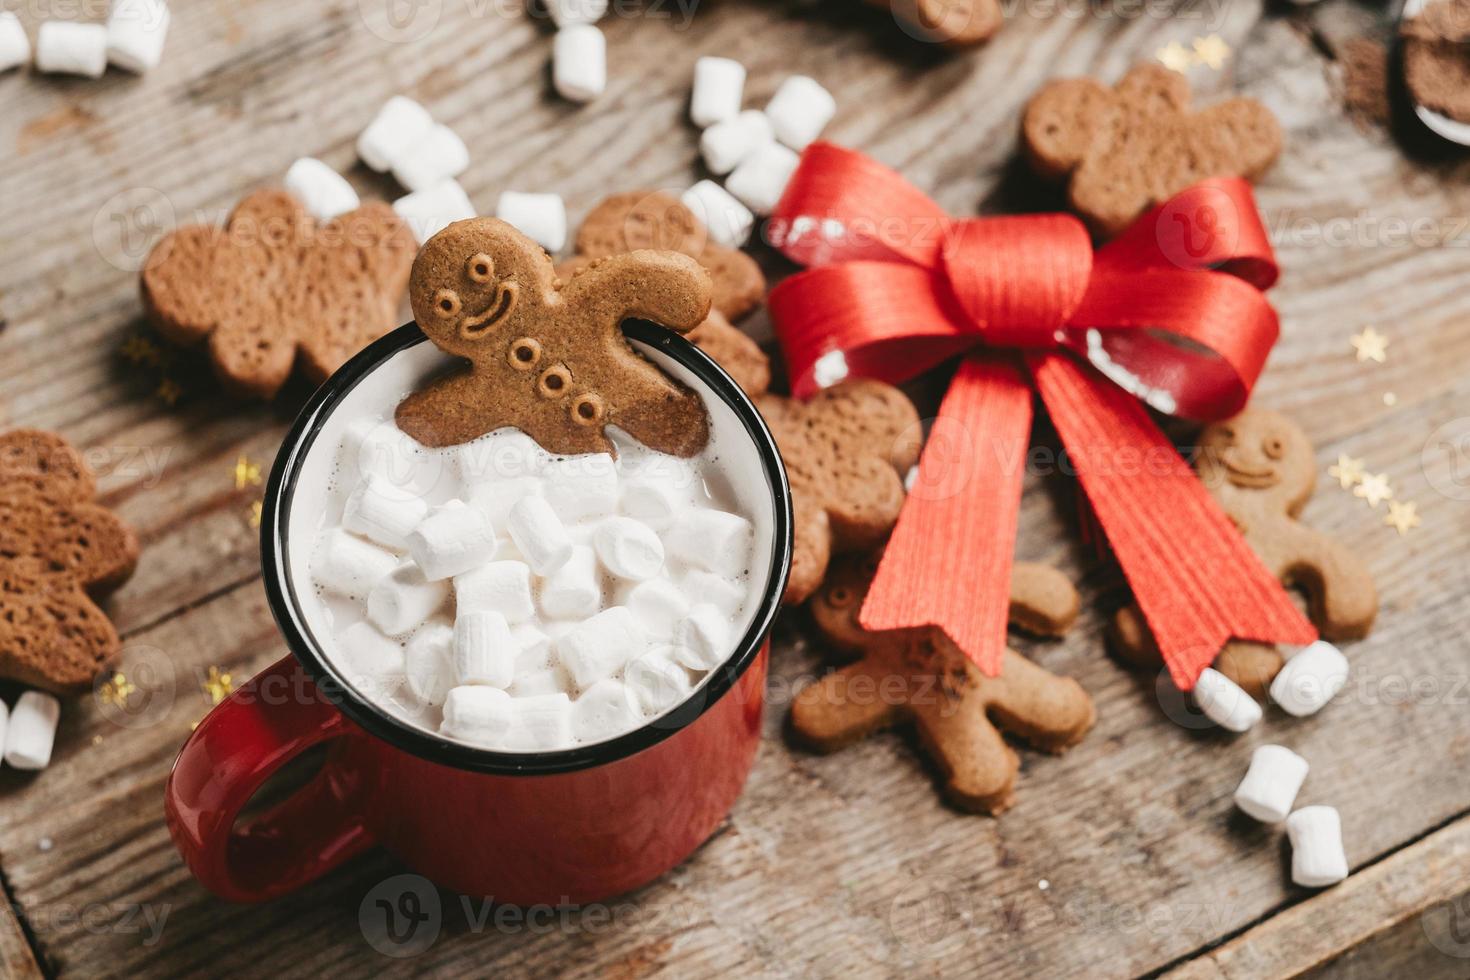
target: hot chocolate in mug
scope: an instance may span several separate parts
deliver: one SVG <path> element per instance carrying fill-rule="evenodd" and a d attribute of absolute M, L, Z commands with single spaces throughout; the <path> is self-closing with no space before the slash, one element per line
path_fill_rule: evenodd
<path fill-rule="evenodd" d="M 254 902 L 290 893 L 363 851 L 382 846 L 415 871 L 450 890 L 520 905 L 597 901 L 645 885 L 678 864 L 713 833 L 741 793 L 760 740 L 769 633 L 789 571 L 793 533 L 789 489 L 774 440 L 747 396 L 706 354 L 665 328 L 633 320 L 623 327 L 634 348 L 703 397 L 723 476 L 754 529 L 749 591 L 730 654 L 681 704 L 643 726 L 611 739 L 561 750 L 519 754 L 482 749 L 413 724 L 364 693 L 328 652 L 330 626 L 313 591 L 309 551 L 320 530 L 320 499 L 332 481 L 343 434 L 354 419 L 376 416 L 451 362 L 411 323 L 366 348 L 325 383 L 302 412 L 280 450 L 264 496 L 261 561 L 269 604 L 292 653 L 232 694 L 203 720 L 181 751 L 166 787 L 165 809 L 171 834 L 188 867 L 207 888 L 225 899 Z M 325 742 L 327 755 L 320 772 L 294 795 L 237 825 L 237 819 L 256 791 L 289 760 Z"/>

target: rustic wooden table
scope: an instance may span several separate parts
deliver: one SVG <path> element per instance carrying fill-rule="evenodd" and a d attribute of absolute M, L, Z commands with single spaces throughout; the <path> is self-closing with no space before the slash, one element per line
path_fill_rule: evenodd
<path fill-rule="evenodd" d="M 1353 125 L 1335 88 L 1345 40 L 1391 32 L 1382 5 L 1335 0 L 1305 10 L 1246 2 L 1037 0 L 1011 5 L 1011 24 L 983 51 L 950 56 L 902 37 L 886 14 L 847 1 L 710 0 L 692 18 L 673 0 L 642 0 L 608 17 L 610 89 L 594 106 L 575 107 L 548 96 L 549 31 L 507 1 L 177 0 L 165 61 L 151 76 L 64 80 L 11 72 L 0 89 L 0 424 L 56 428 L 90 451 L 106 500 L 136 527 L 146 547 L 137 574 L 111 603 L 144 706 L 122 714 L 91 698 L 67 705 L 52 766 L 38 775 L 0 772 L 0 960 L 9 976 L 713 975 L 1230 976 L 1470 975 L 1469 497 L 1463 449 L 1470 426 L 1470 160 L 1415 136 Z M 1124 596 L 1117 573 L 1077 543 L 1073 490 L 1063 481 L 1031 480 L 1022 513 L 1021 557 L 1056 562 L 1076 578 L 1086 599 L 1083 621 L 1067 641 L 1031 649 L 1046 666 L 1078 677 L 1099 706 L 1097 730 L 1063 759 L 1025 753 L 1018 806 L 998 820 L 961 815 L 943 806 L 911 741 L 883 735 L 830 758 L 794 751 L 782 733 L 791 688 L 819 665 L 796 614 L 780 623 L 765 739 L 745 796 L 716 837 L 669 877 L 604 909 L 515 924 L 446 893 L 438 938 L 415 958 L 386 958 L 365 939 L 358 913 L 370 891 L 403 870 L 384 856 L 363 858 L 294 897 L 261 907 L 228 906 L 204 892 L 181 866 L 161 819 L 162 787 L 175 752 L 208 707 L 208 668 L 244 679 L 285 653 L 264 602 L 251 510 L 260 488 L 235 485 L 237 459 L 269 463 L 303 390 L 290 390 L 273 406 L 244 406 L 216 395 L 200 362 L 185 356 L 156 364 L 131 340 L 143 331 L 133 269 L 160 229 L 202 215 L 216 219 L 250 187 L 277 181 L 295 156 L 319 155 L 374 197 L 398 192 L 354 163 L 354 137 L 387 95 L 409 93 L 465 137 L 475 159 L 463 182 L 483 211 L 503 188 L 560 191 L 577 219 L 609 190 L 686 186 L 699 174 L 695 133 L 684 119 L 692 63 L 699 54 L 729 54 L 750 66 L 749 101 L 759 105 L 791 71 L 811 73 L 835 92 L 841 109 L 828 135 L 894 164 L 956 214 L 1049 204 L 1015 162 L 1018 109 L 1043 80 L 1062 73 L 1117 78 L 1131 62 L 1213 34 L 1233 51 L 1219 71 L 1197 61 L 1189 72 L 1202 96 L 1235 88 L 1268 102 L 1287 129 L 1286 152 L 1258 188 L 1285 270 L 1274 296 L 1286 327 L 1256 399 L 1293 415 L 1313 438 L 1323 471 L 1341 452 L 1363 458 L 1418 507 L 1424 525 L 1402 537 L 1325 474 L 1306 519 L 1357 549 L 1375 572 L 1384 608 L 1372 638 L 1349 647 L 1356 674 L 1338 704 L 1302 722 L 1272 712 L 1251 734 L 1233 739 L 1169 722 L 1152 686 L 1105 655 L 1101 625 Z M 1323 894 L 1291 886 L 1282 834 L 1234 815 L 1229 797 L 1255 744 L 1292 745 L 1314 764 L 1304 798 L 1340 807 L 1353 877 Z M 23 19 L 102 15 L 89 0 L 33 0 Z M 1391 340 L 1384 364 L 1357 362 L 1349 337 L 1371 324 Z"/>

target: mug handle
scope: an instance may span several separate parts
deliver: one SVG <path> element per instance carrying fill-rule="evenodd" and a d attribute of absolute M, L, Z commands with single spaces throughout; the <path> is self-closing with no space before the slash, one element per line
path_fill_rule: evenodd
<path fill-rule="evenodd" d="M 325 699 L 294 658 L 288 656 L 262 672 L 211 711 L 181 749 L 166 786 L 165 809 L 170 832 L 189 869 L 208 890 L 229 901 L 254 902 L 278 897 L 300 888 L 376 843 L 364 824 L 357 775 L 347 772 L 331 756 L 310 783 L 239 828 L 234 827 L 239 813 L 271 775 L 310 747 L 339 738 L 357 736 L 357 730 Z"/>

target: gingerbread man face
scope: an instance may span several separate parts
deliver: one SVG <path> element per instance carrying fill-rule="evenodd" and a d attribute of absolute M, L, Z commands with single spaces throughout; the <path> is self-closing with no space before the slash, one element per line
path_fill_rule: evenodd
<path fill-rule="evenodd" d="M 252 193 L 238 205 L 224 229 L 211 225 L 184 226 L 162 239 L 151 253 L 140 280 L 145 307 L 162 337 L 181 345 L 207 344 L 217 375 L 232 390 L 266 399 L 276 394 L 297 364 L 308 380 L 319 384 L 358 350 L 397 325 L 399 305 L 417 246 L 409 229 L 387 205 L 376 201 L 319 226 L 298 200 L 281 190 Z"/>
<path fill-rule="evenodd" d="M 471 362 L 469 366 L 404 399 L 395 413 L 399 427 L 426 446 L 463 444 L 500 427 L 517 427 L 553 453 L 566 454 L 614 451 L 603 429 L 614 424 L 655 450 L 685 457 L 698 453 L 708 443 L 708 418 L 700 398 L 634 351 L 621 332 L 621 322 L 637 316 L 685 333 L 703 321 L 709 309 L 709 277 L 695 261 L 677 253 L 645 251 L 610 257 L 583 268 L 565 285 L 557 281 L 550 260 L 540 248 L 508 224 L 492 218 L 456 222 L 430 240 L 414 263 L 409 296 L 419 325 L 436 345 Z"/>
<path fill-rule="evenodd" d="M 1193 184 L 1210 177 L 1231 176 L 1255 178 L 1274 161 L 1281 149 L 1281 130 L 1274 116 L 1260 103 L 1248 98 L 1231 99 L 1191 113 L 1189 85 L 1184 76 L 1156 64 L 1139 64 L 1112 90 L 1090 79 L 1068 79 L 1050 82 L 1028 103 L 1023 122 L 1023 139 L 1032 166 L 1045 177 L 1069 180 L 1069 203 L 1098 233 L 1116 235 L 1149 208 L 1159 204 Z"/>
<path fill-rule="evenodd" d="M 91 502 L 94 492 L 93 480 L 77 452 L 61 438 L 46 432 L 17 430 L 0 437 L 0 677 L 61 694 L 79 693 L 88 689 L 97 673 L 120 651 L 120 639 L 111 623 L 90 597 L 115 589 L 130 576 L 138 558 L 138 544 L 131 531 L 109 511 Z"/>
<path fill-rule="evenodd" d="M 883 728 L 912 722 L 919 730 L 921 742 L 943 772 L 947 797 L 962 809 L 997 814 L 1011 805 L 1019 761 L 997 727 L 1046 751 L 1060 752 L 1081 740 L 1096 719 L 1092 701 L 1075 681 L 1054 675 L 1008 650 L 1000 678 L 987 678 L 937 629 L 920 629 L 873 633 L 863 630 L 856 619 L 877 567 L 876 554 L 841 562 L 811 605 L 818 630 L 834 647 L 858 653 L 859 659 L 802 690 L 792 708 L 793 730 L 803 742 L 822 752 L 835 751 Z M 1075 590 L 1060 572 L 1042 565 L 1016 564 L 1012 581 L 1012 624 L 1058 636 L 1074 623 L 1079 603 Z"/>
<path fill-rule="evenodd" d="M 1281 514 L 1297 514 L 1310 496 L 1316 480 L 1316 467 L 1312 447 L 1299 427 L 1278 413 L 1262 410 L 1249 410 L 1228 421 L 1208 426 L 1202 433 L 1196 467 L 1202 482 L 1233 512 L 1232 502 L 1242 500 Z"/>

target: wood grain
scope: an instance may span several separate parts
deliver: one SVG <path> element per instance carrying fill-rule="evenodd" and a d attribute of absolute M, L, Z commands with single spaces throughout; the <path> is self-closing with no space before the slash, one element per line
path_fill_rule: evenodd
<path fill-rule="evenodd" d="M 605 22 L 613 78 L 597 105 L 578 108 L 547 97 L 548 31 L 536 20 L 470 0 L 443 0 L 433 31 L 413 43 L 386 43 L 364 25 L 375 2 L 178 0 L 164 65 L 144 79 L 58 80 L 13 73 L 0 82 L 0 423 L 56 427 L 97 455 L 105 499 L 137 527 L 147 547 L 138 574 L 110 604 L 157 710 L 129 720 L 90 700 L 67 708 L 53 766 L 35 777 L 0 771 L 0 868 L 35 942 L 0 915 L 0 964 L 63 976 L 443 976 L 848 975 L 1128 976 L 1175 968 L 1240 978 L 1317 967 L 1348 972 L 1435 954 L 1382 941 L 1378 960 L 1348 961 L 1415 903 L 1382 891 L 1431 859 L 1432 828 L 1461 840 L 1470 803 L 1470 731 L 1466 725 L 1470 511 L 1452 495 L 1455 462 L 1429 435 L 1464 415 L 1470 395 L 1470 292 L 1466 287 L 1470 163 L 1351 124 L 1333 91 L 1333 46 L 1363 31 L 1387 33 L 1381 10 L 1338 0 L 1289 16 L 1258 2 L 1119 5 L 1111 16 L 1077 16 L 1085 4 L 1020 4 L 1004 32 L 982 51 L 949 57 L 901 37 L 886 14 L 837 0 L 716 0 L 688 22 L 653 0 Z M 1153 679 L 1128 673 L 1103 653 L 1100 624 L 1126 598 L 1117 572 L 1077 542 L 1075 489 L 1061 476 L 1028 476 L 1019 556 L 1056 562 L 1079 581 L 1086 613 L 1067 641 L 1030 648 L 1047 667 L 1077 676 L 1098 702 L 1100 724 L 1087 741 L 1060 760 L 1025 753 L 1017 806 L 1000 821 L 961 816 L 940 804 L 922 756 L 901 736 L 880 736 L 830 758 L 793 751 L 782 733 L 789 694 L 823 662 L 797 612 L 780 623 L 764 742 L 747 792 L 722 830 L 683 868 L 605 911 L 569 912 L 548 928 L 483 924 L 478 903 L 443 894 L 444 929 L 426 953 L 399 961 L 373 950 L 358 924 L 363 897 L 403 868 L 375 854 L 270 907 L 227 907 L 192 883 L 168 841 L 159 804 L 170 760 L 208 705 L 198 683 L 211 664 L 244 678 L 285 653 L 265 607 L 248 509 L 259 488 L 236 489 L 231 470 L 238 455 L 269 462 L 304 391 L 293 389 L 272 407 L 221 400 L 196 357 L 163 369 L 127 360 L 122 345 L 140 329 L 134 267 L 150 241 L 175 222 L 222 216 L 247 189 L 277 180 L 295 156 L 318 155 L 375 197 L 396 194 L 388 180 L 353 167 L 353 140 L 379 104 L 394 92 L 417 96 L 469 142 L 474 162 L 463 183 L 484 212 L 502 189 L 560 191 L 575 221 L 610 190 L 684 186 L 699 176 L 695 132 L 683 121 L 692 61 L 702 53 L 736 56 L 750 67 L 749 104 L 760 105 L 792 70 L 812 74 L 838 95 L 839 113 L 828 134 L 897 167 L 954 213 L 1036 210 L 1058 202 L 1015 164 L 1018 110 L 1045 78 L 1082 72 L 1112 79 L 1168 42 L 1217 32 L 1235 49 L 1226 72 L 1195 71 L 1200 97 L 1236 89 L 1263 99 L 1283 119 L 1288 148 L 1258 189 L 1285 268 L 1275 300 L 1285 328 L 1257 398 L 1294 416 L 1314 439 L 1323 470 L 1340 452 L 1363 457 L 1419 506 L 1425 526 L 1402 540 L 1372 510 L 1325 478 L 1304 519 L 1358 549 L 1377 576 L 1384 607 L 1374 637 L 1350 648 L 1356 675 L 1337 705 L 1304 722 L 1275 714 L 1239 740 L 1175 724 L 1155 700 Z M 1338 805 L 1356 878 L 1317 897 L 1289 885 L 1282 834 L 1235 815 L 1229 798 L 1255 744 L 1286 743 L 1313 762 L 1303 801 Z M 1388 363 L 1363 367 L 1353 359 L 1348 337 L 1370 322 L 1392 338 Z M 186 390 L 173 408 L 152 394 L 163 376 Z M 1396 235 L 1392 223 L 1426 220 L 1427 234 Z M 755 252 L 774 274 L 790 268 L 760 247 Z M 1278 958 L 1252 959 L 1258 945 L 1283 950 Z M 65 910 L 98 908 L 90 923 Z M 933 384 L 915 390 L 932 408 Z"/>

